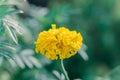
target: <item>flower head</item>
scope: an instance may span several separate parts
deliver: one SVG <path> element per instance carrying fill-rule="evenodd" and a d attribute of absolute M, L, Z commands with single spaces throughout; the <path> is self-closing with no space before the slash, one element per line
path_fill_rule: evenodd
<path fill-rule="evenodd" d="M 37 41 L 35 41 L 36 49 L 37 54 L 39 52 L 43 55 L 50 59 L 55 60 L 59 59 L 63 59 L 70 58 L 70 57 L 75 55 L 80 47 L 81 47 L 82 43 L 82 38 L 81 34 L 76 32 L 77 31 L 71 31 L 68 29 L 64 27 L 63 27 L 56 29 L 56 24 L 52 24 L 52 29 L 47 30 L 49 31 L 44 31 L 39 33 Z"/>

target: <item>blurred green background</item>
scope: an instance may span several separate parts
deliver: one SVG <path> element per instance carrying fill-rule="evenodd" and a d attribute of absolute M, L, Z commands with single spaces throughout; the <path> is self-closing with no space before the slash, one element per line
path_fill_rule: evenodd
<path fill-rule="evenodd" d="M 65 80 L 64 77 L 59 60 L 55 61 L 52 61 L 47 59 L 43 56 L 40 54 L 35 54 L 35 48 L 34 41 L 36 40 L 39 33 L 40 32 L 44 30 L 48 30 L 51 26 L 52 23 L 56 23 L 58 28 L 59 27 L 64 26 L 70 29 L 71 30 L 76 30 L 82 34 L 83 38 L 84 47 L 82 49 L 78 54 L 73 57 L 64 60 L 64 64 L 69 76 L 70 80 L 120 80 L 120 36 L 120 0 L 27 0 L 0 0 L 0 80 Z M 84 54 L 89 57 L 88 58 L 84 58 Z"/>

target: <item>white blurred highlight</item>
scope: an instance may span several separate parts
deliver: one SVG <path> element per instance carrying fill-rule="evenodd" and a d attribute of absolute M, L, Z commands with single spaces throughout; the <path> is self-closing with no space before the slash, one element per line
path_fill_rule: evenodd
<path fill-rule="evenodd" d="M 87 46 L 84 44 L 83 43 L 81 47 L 78 51 L 78 52 L 85 61 L 87 61 L 89 58 L 86 52 Z"/>

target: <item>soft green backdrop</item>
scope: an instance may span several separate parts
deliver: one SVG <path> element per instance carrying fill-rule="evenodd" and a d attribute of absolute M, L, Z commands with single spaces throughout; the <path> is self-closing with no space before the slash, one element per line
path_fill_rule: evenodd
<path fill-rule="evenodd" d="M 60 61 L 52 61 L 47 59 L 43 56 L 39 54 L 35 54 L 35 48 L 34 41 L 37 39 L 38 33 L 44 30 L 48 30 L 50 27 L 52 23 L 56 23 L 58 27 L 64 26 L 70 29 L 71 30 L 76 30 L 82 34 L 83 38 L 83 43 L 85 44 L 83 50 L 84 53 L 79 53 L 73 57 L 68 59 L 64 60 L 64 64 L 70 78 L 72 80 L 76 79 L 77 80 L 119 80 L 120 78 L 120 67 L 119 69 L 120 61 L 120 4 L 119 6 L 120 0 L 50 0 L 46 3 L 49 3 L 45 6 L 47 7 L 35 6 L 35 4 L 31 4 L 24 0 L 0 0 L 0 80 L 59 80 L 60 78 L 64 79 L 64 74 L 63 76 L 60 64 Z M 86 53 L 89 58 L 88 60 L 83 58 L 82 59 L 82 54 Z"/>

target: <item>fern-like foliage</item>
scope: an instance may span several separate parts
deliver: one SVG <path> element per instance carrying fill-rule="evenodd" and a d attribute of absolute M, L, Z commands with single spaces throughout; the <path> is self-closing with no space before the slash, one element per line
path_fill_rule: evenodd
<path fill-rule="evenodd" d="M 21 53 L 18 49 L 18 41 L 17 34 L 20 34 L 21 35 L 23 31 L 24 30 L 16 19 L 14 19 L 16 15 L 16 13 L 21 13 L 22 11 L 18 9 L 14 8 L 14 6 L 12 5 L 7 5 L 3 4 L 5 5 L 0 5 L 0 36 L 1 34 L 0 39 L 0 53 L 1 65 L 5 58 L 6 58 L 13 68 L 14 67 L 19 66 L 21 68 L 25 68 L 25 66 L 28 66 L 30 68 L 34 67 L 32 66 L 41 67 L 40 63 L 38 62 L 36 58 L 33 57 L 33 55 L 34 51 L 29 49 L 24 50 L 22 51 L 21 49 Z M 10 38 L 12 39 L 8 40 L 10 36 Z M 6 35 L 7 34 L 9 35 Z M 16 46 L 13 46 L 14 45 Z"/>
<path fill-rule="evenodd" d="M 1 55 L 6 57 L 7 55 L 8 57 L 9 52 L 14 51 L 11 49 L 13 49 L 12 45 L 11 47 L 9 43 L 5 42 L 6 37 L 8 37 L 6 34 L 6 36 L 2 34 L 8 33 L 9 33 L 9 34 L 13 41 L 17 44 L 18 42 L 15 31 L 16 29 L 17 33 L 20 27 L 18 27 L 17 22 L 14 20 L 13 19 L 11 16 L 11 14 L 18 13 L 21 11 L 12 7 L 14 6 L 10 5 L 0 5 L 0 36 L 1 34 L 0 39 L 0 51 Z"/>

